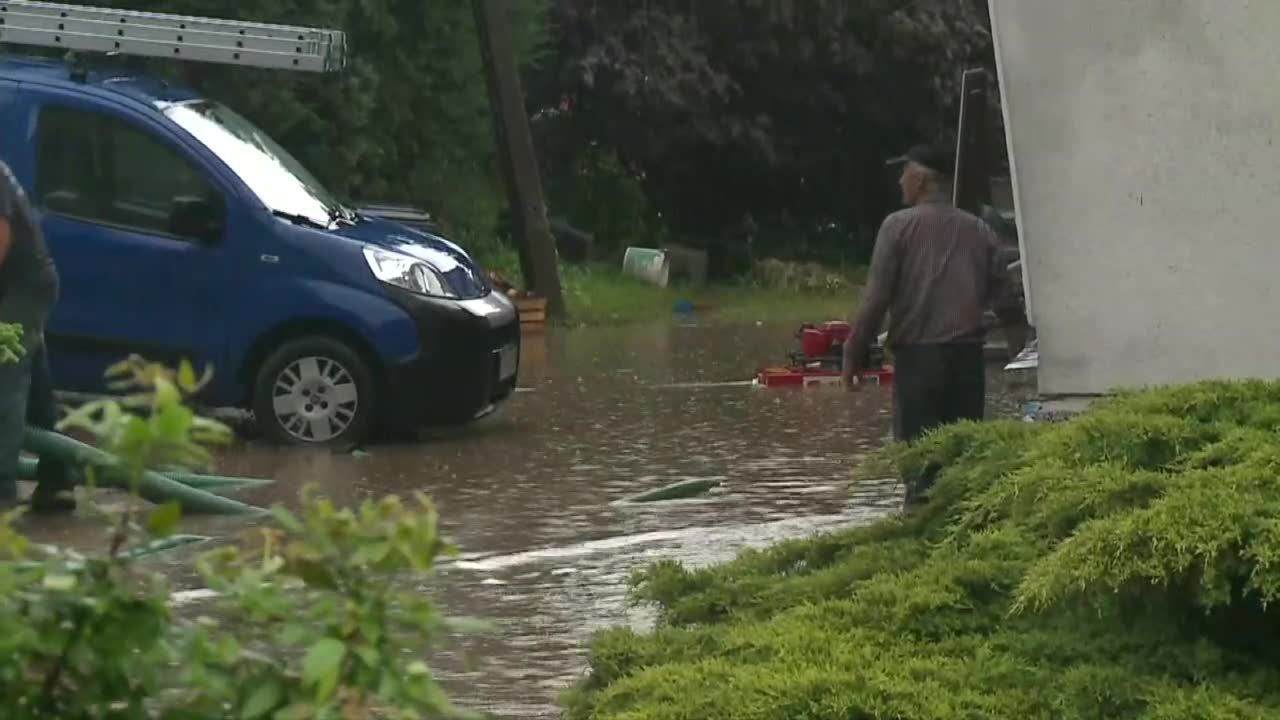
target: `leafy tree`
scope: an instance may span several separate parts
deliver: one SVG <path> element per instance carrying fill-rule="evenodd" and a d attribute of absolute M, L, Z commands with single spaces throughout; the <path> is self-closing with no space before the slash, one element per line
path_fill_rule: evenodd
<path fill-rule="evenodd" d="M 263 0 L 254 4 L 221 0 L 109 0 L 104 4 L 134 9 L 340 29 L 348 33 L 348 69 L 337 75 L 321 75 L 164 61 L 141 63 L 153 70 L 175 78 L 225 102 L 263 127 L 340 195 L 364 201 L 406 202 L 428 207 L 454 232 L 473 238 L 489 237 L 505 200 L 493 161 L 494 135 L 470 0 Z M 532 63 L 545 40 L 544 10 L 540 0 L 527 0 L 513 5 L 513 28 L 521 57 Z"/>
<path fill-rule="evenodd" d="M 866 255 L 875 226 L 897 200 L 883 160 L 917 139 L 955 121 L 958 84 L 964 66 L 991 58 L 984 0 L 512 0 L 513 28 L 527 70 L 526 88 L 553 214 L 565 215 L 611 249 L 674 236 L 751 253 L 813 258 Z M 327 76 L 161 61 L 142 63 L 231 104 L 278 139 L 339 194 L 359 200 L 403 201 L 428 207 L 471 247 L 496 239 L 505 202 L 494 161 L 494 136 L 470 0 L 265 0 L 254 4 L 219 0 L 102 0 L 120 7 L 345 29 L 349 36 L 349 69 Z"/>
<path fill-rule="evenodd" d="M 977 1 L 836 0 L 748 2 L 744 0 L 635 0 L 603 4 L 594 0 L 556 0 L 552 6 L 556 53 L 533 84 L 546 160 L 556 174 L 584 148 L 613 150 L 643 183 L 648 195 L 677 232 L 716 237 L 733 231 L 748 217 L 763 228 L 764 251 L 814 254 L 844 243 L 860 228 L 865 237 L 895 200 L 883 160 L 918 139 L 954 122 L 959 79 L 966 63 L 987 62 L 989 47 L 985 3 Z M 805 237 L 817 239 L 815 247 L 804 248 Z"/>

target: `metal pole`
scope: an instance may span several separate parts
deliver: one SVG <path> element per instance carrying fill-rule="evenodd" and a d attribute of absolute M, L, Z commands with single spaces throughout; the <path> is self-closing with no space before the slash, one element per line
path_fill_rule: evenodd
<path fill-rule="evenodd" d="M 981 212 L 982 205 L 991 203 L 991 194 L 989 168 L 989 125 L 987 116 L 988 96 L 988 75 L 984 69 L 970 69 L 963 74 L 962 83 L 959 128 L 957 140 L 957 152 L 953 201 L 957 207 L 976 214 Z"/>

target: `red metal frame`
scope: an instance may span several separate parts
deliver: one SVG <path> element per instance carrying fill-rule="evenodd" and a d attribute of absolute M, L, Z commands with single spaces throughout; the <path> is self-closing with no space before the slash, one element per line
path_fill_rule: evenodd
<path fill-rule="evenodd" d="M 759 370 L 756 379 L 757 385 L 773 388 L 813 388 L 837 386 L 841 384 L 840 364 L 842 357 L 841 347 L 849 335 L 850 329 L 847 323 L 835 321 L 819 325 L 803 324 L 795 336 L 801 343 L 801 351 L 789 353 L 792 364 L 786 367 L 770 367 Z M 860 384 L 891 385 L 894 378 L 893 366 L 885 365 L 879 368 L 863 370 L 855 375 Z"/>
<path fill-rule="evenodd" d="M 841 382 L 841 372 L 827 369 L 781 368 L 763 368 L 757 373 L 756 381 L 761 386 L 775 388 L 794 387 L 807 388 L 839 386 Z M 862 371 L 856 374 L 859 384 L 882 385 L 891 385 L 894 378 L 894 370 L 890 365 L 879 369 Z"/>

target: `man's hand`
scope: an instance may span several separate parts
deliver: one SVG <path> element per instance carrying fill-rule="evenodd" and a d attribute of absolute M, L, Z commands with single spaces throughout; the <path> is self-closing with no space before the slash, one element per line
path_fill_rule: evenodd
<path fill-rule="evenodd" d="M 12 243 L 12 231 L 11 224 L 8 218 L 4 216 L 0 216 L 0 265 L 7 259 Z"/>
<path fill-rule="evenodd" d="M 849 353 L 846 346 L 846 351 L 842 361 L 842 368 L 841 377 L 842 387 L 847 391 L 853 391 L 857 390 L 859 385 L 857 375 L 858 367 Z"/>
<path fill-rule="evenodd" d="M 853 392 L 859 389 L 860 385 L 856 376 L 853 372 L 843 371 L 842 374 L 842 387 L 847 391 Z"/>
<path fill-rule="evenodd" d="M 858 385 L 856 375 L 858 369 L 852 343 L 854 337 L 851 335 L 843 345 L 841 382 L 844 389 L 850 391 L 856 390 Z"/>

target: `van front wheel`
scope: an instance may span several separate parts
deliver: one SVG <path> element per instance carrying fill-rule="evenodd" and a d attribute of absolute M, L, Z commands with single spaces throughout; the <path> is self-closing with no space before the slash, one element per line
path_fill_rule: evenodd
<path fill-rule="evenodd" d="M 280 443 L 307 446 L 344 447 L 354 446 L 364 438 L 374 416 L 375 388 L 369 365 L 357 352 L 341 342 L 330 338 L 317 336 L 288 341 L 267 357 L 260 367 L 255 380 L 253 407 L 256 425 L 262 433 Z"/>

